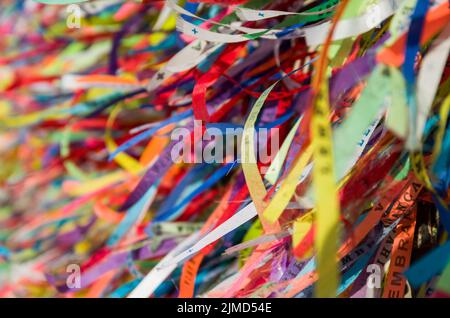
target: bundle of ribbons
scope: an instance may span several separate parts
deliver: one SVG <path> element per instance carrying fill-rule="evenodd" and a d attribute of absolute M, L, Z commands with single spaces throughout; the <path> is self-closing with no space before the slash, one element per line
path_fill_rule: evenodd
<path fill-rule="evenodd" d="M 1 0 L 0 13 L 0 297 L 322 297 L 417 298 L 450 296 L 450 191 L 450 62 L 450 8 L 447 0 L 277 0 L 165 1 Z"/>

